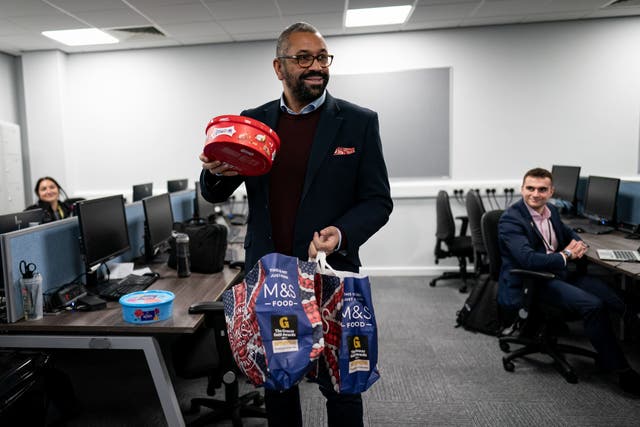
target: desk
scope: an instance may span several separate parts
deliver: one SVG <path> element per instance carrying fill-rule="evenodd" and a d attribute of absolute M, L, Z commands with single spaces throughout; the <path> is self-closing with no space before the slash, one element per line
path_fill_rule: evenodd
<path fill-rule="evenodd" d="M 623 274 L 625 278 L 633 278 L 640 274 L 640 263 L 632 262 L 604 261 L 599 258 L 596 251 L 599 249 L 620 249 L 637 250 L 640 245 L 640 240 L 625 239 L 626 234 L 618 231 L 615 231 L 611 233 L 598 235 L 585 233 L 581 233 L 580 236 L 589 246 L 589 248 L 585 255 L 589 261 Z"/>
<path fill-rule="evenodd" d="M 158 289 L 169 290 L 175 294 L 172 317 L 164 321 L 142 325 L 134 325 L 123 321 L 120 305 L 116 302 L 109 302 L 106 309 L 92 312 L 66 312 L 56 315 L 47 315 L 43 319 L 34 321 L 20 321 L 15 323 L 0 325 L 0 347 L 11 348 L 39 348 L 143 350 L 168 426 L 183 426 L 184 422 L 174 390 L 158 343 L 154 335 L 162 334 L 193 333 L 204 322 L 204 315 L 188 315 L 188 307 L 195 302 L 217 300 L 239 271 L 226 268 L 221 272 L 214 274 L 203 274 L 193 273 L 189 278 L 178 278 L 176 272 L 165 265 L 153 268 L 162 276 L 148 289 Z"/>
<path fill-rule="evenodd" d="M 625 239 L 626 234 L 619 231 L 615 231 L 607 234 L 596 235 L 587 233 L 581 233 L 580 237 L 590 246 L 585 255 L 589 262 L 602 266 L 612 271 L 621 275 L 621 289 L 623 293 L 628 294 L 624 298 L 631 298 L 628 293 L 630 288 L 629 283 L 634 281 L 640 274 L 640 263 L 634 262 L 605 261 L 600 259 L 596 251 L 599 249 L 620 249 L 637 250 L 640 244 L 639 240 Z M 620 321 L 620 331 L 622 339 L 626 340 L 630 339 L 627 326 L 622 318 Z"/>

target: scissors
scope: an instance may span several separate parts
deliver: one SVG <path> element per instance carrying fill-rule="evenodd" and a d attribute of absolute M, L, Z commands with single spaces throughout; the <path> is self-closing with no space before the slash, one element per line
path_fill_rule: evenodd
<path fill-rule="evenodd" d="M 21 273 L 23 277 L 27 278 L 31 278 L 36 270 L 36 265 L 33 263 L 27 263 L 26 261 L 22 260 L 21 262 L 20 260 L 19 268 Z"/>

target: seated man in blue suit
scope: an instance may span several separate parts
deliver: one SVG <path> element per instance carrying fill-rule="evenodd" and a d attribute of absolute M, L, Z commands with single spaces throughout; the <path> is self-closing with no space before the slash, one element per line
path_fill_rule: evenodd
<path fill-rule="evenodd" d="M 280 98 L 241 113 L 266 124 L 276 131 L 282 143 L 270 172 L 261 176 L 241 176 L 231 166 L 202 155 L 203 169 L 200 179 L 202 195 L 211 202 L 224 202 L 243 181 L 248 195 L 249 213 L 245 243 L 245 264 L 247 271 L 264 255 L 274 252 L 306 259 L 317 250 L 326 251 L 328 263 L 335 269 L 357 272 L 360 266 L 359 247 L 387 222 L 392 209 L 389 184 L 379 132 L 378 118 L 375 112 L 331 96 L 326 90 L 332 58 L 324 39 L 314 27 L 306 23 L 296 23 L 285 29 L 278 39 L 273 65 L 276 76 L 283 83 L 283 92 Z M 339 394 L 334 391 L 328 375 L 321 370 L 319 376 L 320 390 L 327 399 L 328 423 L 330 427 L 341 426 L 357 427 L 363 425 L 363 408 L 360 394 Z M 302 426 L 302 417 L 297 386 L 282 393 L 264 390 L 269 427 Z"/>
<path fill-rule="evenodd" d="M 523 299 L 521 277 L 509 274 L 511 269 L 517 268 L 555 273 L 556 279 L 536 283 L 536 297 L 541 302 L 582 318 L 585 332 L 599 356 L 604 368 L 617 374 L 620 385 L 625 392 L 640 396 L 640 375 L 630 367 L 612 330 L 608 312 L 615 312 L 622 315 L 626 309 L 625 305 L 615 292 L 599 279 L 585 275 L 569 274 L 567 270 L 568 261 L 581 258 L 588 248 L 572 229 L 563 224 L 556 208 L 547 202 L 553 195 L 553 184 L 551 172 L 541 168 L 529 170 L 524 176 L 521 189 L 522 199 L 507 209 L 499 221 L 499 235 L 502 266 L 500 273 L 498 299 L 499 304 L 508 311 L 515 312 L 521 307 Z"/>

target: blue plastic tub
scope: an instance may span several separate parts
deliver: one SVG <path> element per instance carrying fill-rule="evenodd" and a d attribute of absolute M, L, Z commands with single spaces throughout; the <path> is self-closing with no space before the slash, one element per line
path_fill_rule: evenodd
<path fill-rule="evenodd" d="M 165 320 L 172 316 L 173 303 L 175 296 L 172 292 L 160 290 L 143 291 L 135 292 L 122 296 L 119 301 L 122 307 L 123 317 L 126 322 L 138 324 L 145 324 Z"/>

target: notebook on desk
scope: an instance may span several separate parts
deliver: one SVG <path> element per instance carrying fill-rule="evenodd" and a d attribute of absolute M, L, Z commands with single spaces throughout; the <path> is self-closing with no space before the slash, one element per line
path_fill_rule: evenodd
<path fill-rule="evenodd" d="M 611 261 L 630 262 L 640 262 L 640 252 L 636 250 L 624 250 L 604 249 L 600 249 L 596 251 L 598 255 L 601 260 Z"/>

